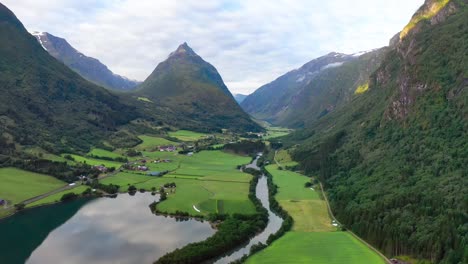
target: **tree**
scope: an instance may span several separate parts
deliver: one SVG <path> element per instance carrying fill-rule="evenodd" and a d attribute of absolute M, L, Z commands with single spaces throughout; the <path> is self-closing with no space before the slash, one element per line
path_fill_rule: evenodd
<path fill-rule="evenodd" d="M 160 195 L 160 201 L 163 201 L 167 199 L 167 193 L 165 191 L 164 187 L 161 187 L 159 191 Z"/>

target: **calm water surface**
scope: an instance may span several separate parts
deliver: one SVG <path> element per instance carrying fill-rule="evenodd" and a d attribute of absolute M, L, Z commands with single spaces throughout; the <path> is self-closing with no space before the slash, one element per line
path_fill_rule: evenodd
<path fill-rule="evenodd" d="M 122 193 L 116 198 L 101 198 L 86 202 L 78 201 L 29 210 L 4 220 L 0 222 L 0 230 L 10 229 L 9 235 L 0 239 L 0 263 L 28 263 L 32 264 L 53 263 L 67 263 L 71 264 L 94 263 L 100 264 L 121 263 L 152 263 L 163 255 L 189 243 L 203 240 L 216 233 L 207 222 L 200 222 L 195 220 L 177 221 L 173 218 L 153 215 L 147 206 L 158 198 L 149 194 L 138 193 L 134 196 Z M 6 251 L 22 249 L 24 240 L 34 241 L 21 252 L 7 254 Z M 17 242 L 10 244 L 8 236 Z M 55 223 L 48 223 L 48 219 Z"/>

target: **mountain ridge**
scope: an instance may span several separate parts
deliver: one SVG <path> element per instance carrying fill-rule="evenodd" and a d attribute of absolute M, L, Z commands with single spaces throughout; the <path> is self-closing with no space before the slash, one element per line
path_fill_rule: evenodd
<path fill-rule="evenodd" d="M 105 65 L 97 59 L 85 55 L 74 48 L 63 38 L 58 37 L 46 32 L 40 32 L 35 31 L 30 32 L 38 41 L 45 50 L 51 55 L 78 73 L 87 80 L 106 88 L 118 91 L 127 91 L 133 89 L 142 82 L 140 82 L 115 74 Z"/>

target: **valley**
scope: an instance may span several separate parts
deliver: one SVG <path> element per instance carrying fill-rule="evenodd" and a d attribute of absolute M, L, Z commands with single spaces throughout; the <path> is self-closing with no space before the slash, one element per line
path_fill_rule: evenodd
<path fill-rule="evenodd" d="M 49 4 L 6 0 L 0 9 L 0 264 L 84 263 L 227 264 L 309 263 L 314 264 L 468 264 L 468 4 L 467 0 L 422 0 L 418 10 L 392 2 L 360 3 L 307 1 L 299 5 L 272 2 L 262 6 L 250 1 L 217 1 L 162 4 L 150 1 L 107 1 L 87 6 L 74 1 Z M 135 80 L 113 73 L 112 68 L 141 80 Z M 45 26 L 48 32 L 31 30 L 31 26 Z M 261 26 L 266 17 L 269 27 Z"/>

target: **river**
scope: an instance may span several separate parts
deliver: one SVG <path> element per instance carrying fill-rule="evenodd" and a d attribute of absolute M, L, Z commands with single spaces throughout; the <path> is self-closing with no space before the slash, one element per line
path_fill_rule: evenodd
<path fill-rule="evenodd" d="M 257 235 L 253 238 L 245 245 L 237 249 L 232 252 L 227 254 L 213 263 L 218 264 L 226 264 L 239 259 L 244 255 L 249 254 L 251 247 L 256 244 L 261 243 L 265 244 L 267 240 L 270 235 L 276 233 L 280 228 L 282 224 L 283 219 L 278 216 L 270 210 L 270 205 L 269 200 L 267 179 L 263 174 L 260 178 L 256 187 L 256 196 L 261 202 L 264 208 L 268 209 L 269 220 L 268 224 L 264 231 Z M 250 164 L 245 167 L 248 168 L 252 168 L 257 170 L 261 169 L 257 166 L 257 162 L 260 156 L 256 156 L 258 157 Z"/>

